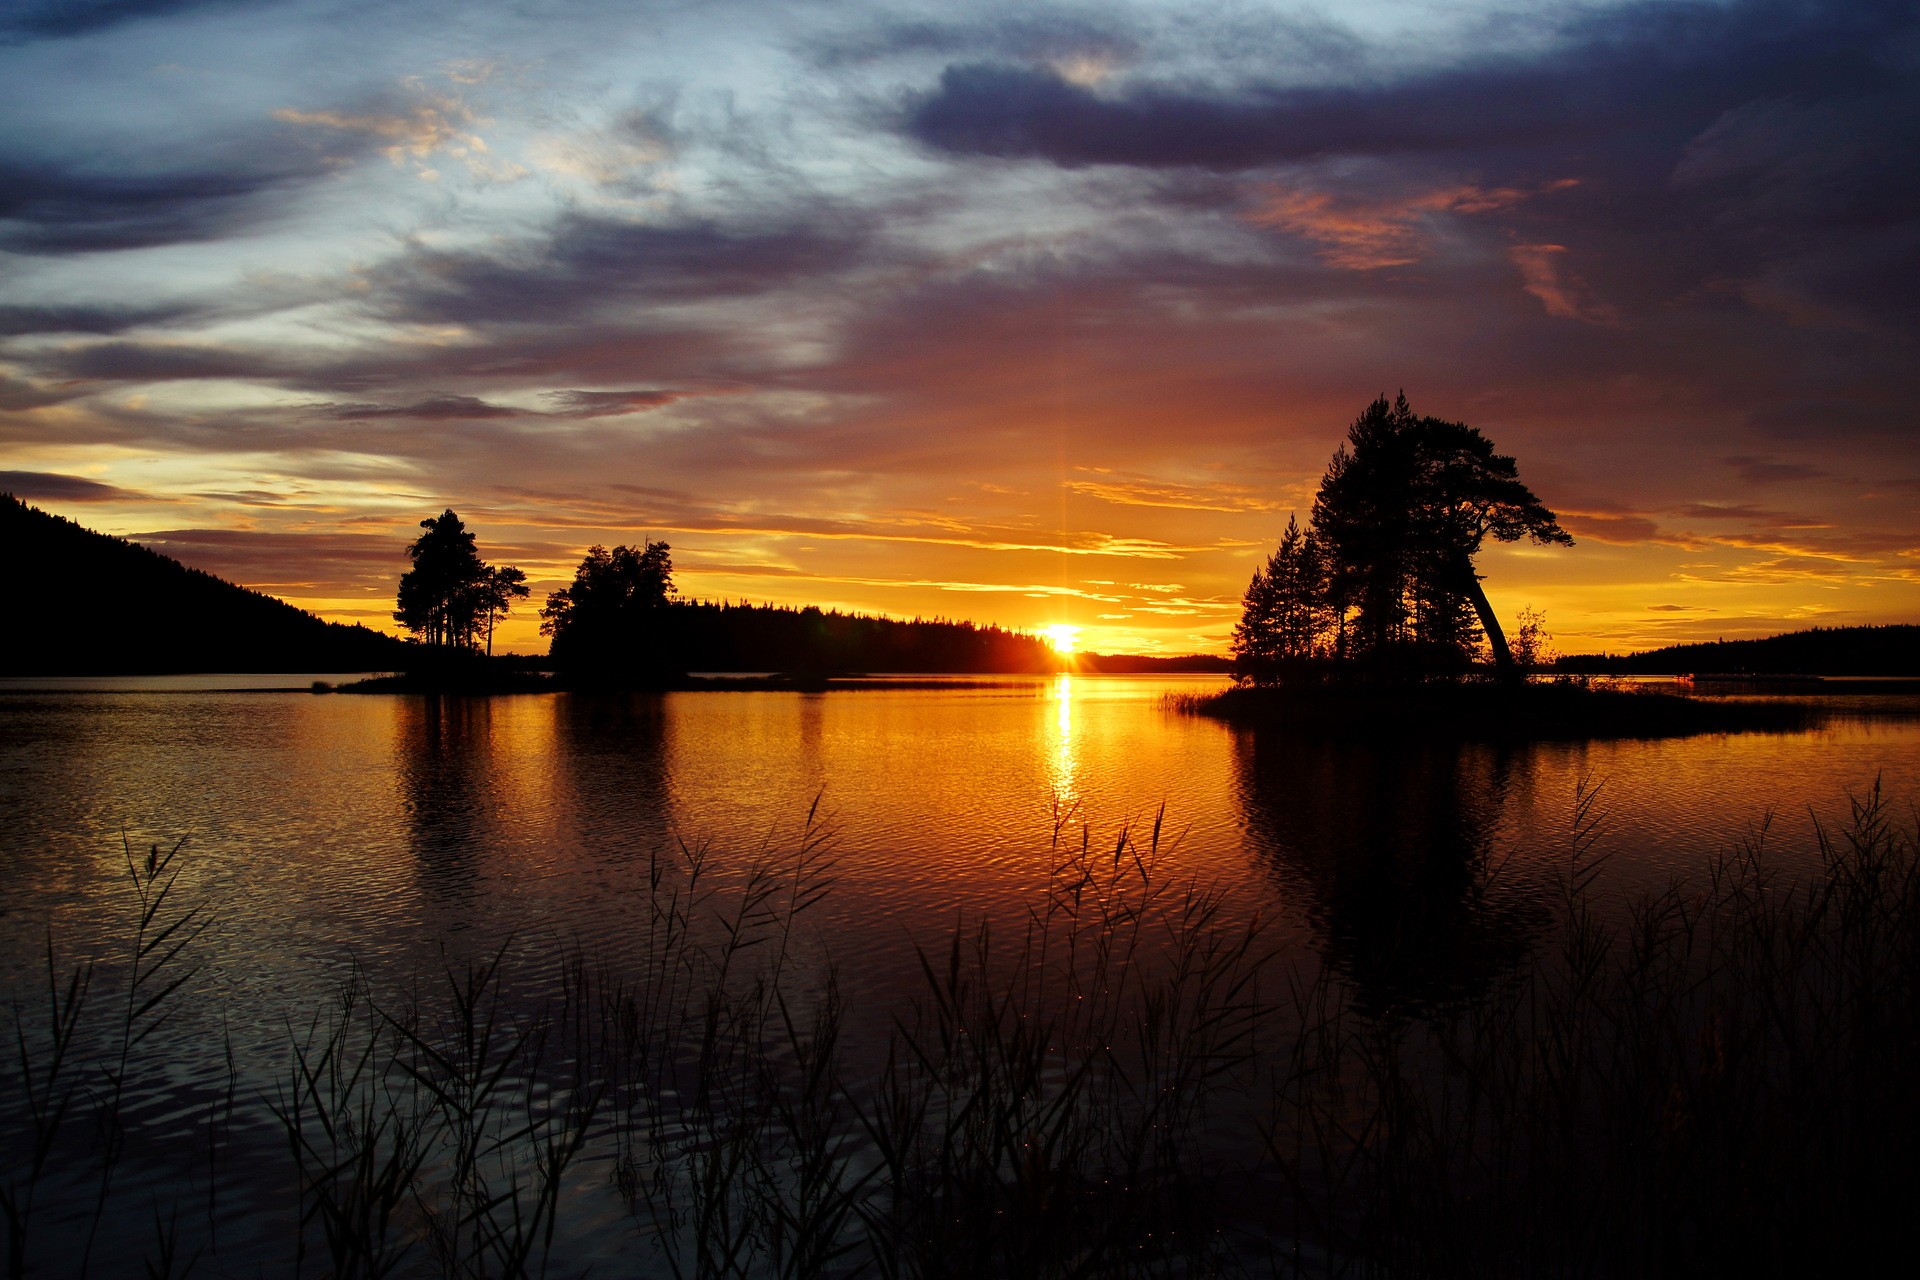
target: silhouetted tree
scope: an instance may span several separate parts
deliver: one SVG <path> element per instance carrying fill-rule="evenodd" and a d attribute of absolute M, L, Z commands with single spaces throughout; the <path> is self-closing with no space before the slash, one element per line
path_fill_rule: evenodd
<path fill-rule="evenodd" d="M 422 534 L 407 548 L 413 567 L 400 578 L 394 619 L 432 647 L 474 649 L 480 646 L 482 632 L 490 653 L 494 621 L 509 609 L 514 598 L 526 596 L 525 574 L 517 568 L 488 566 L 478 555 L 475 538 L 451 508 L 439 516 L 421 521 Z"/>
<path fill-rule="evenodd" d="M 1299 672 L 1314 660 L 1325 657 L 1328 649 L 1325 568 L 1319 542 L 1311 531 L 1302 532 L 1296 517 L 1291 517 L 1281 543 L 1265 565 L 1256 570 L 1243 601 L 1243 615 L 1233 634 L 1231 652 L 1239 672 L 1257 679 L 1271 678 L 1285 671 Z"/>
<path fill-rule="evenodd" d="M 671 658 L 667 605 L 676 593 L 668 543 L 647 541 L 641 546 L 591 547 L 568 587 L 550 594 L 542 613 L 542 633 L 552 636 L 551 657 L 562 668 L 646 678 L 662 675 Z"/>
<path fill-rule="evenodd" d="M 497 620 L 505 616 L 515 599 L 524 599 L 531 593 L 525 583 L 526 573 L 515 566 L 488 567 L 485 579 L 479 585 L 480 602 L 486 621 L 486 653 L 492 654 L 494 628 Z"/>
<path fill-rule="evenodd" d="M 1543 610 L 1529 607 L 1517 614 L 1518 626 L 1510 648 L 1516 666 L 1522 670 L 1532 670 L 1549 666 L 1557 659 L 1552 635 L 1546 628 L 1546 619 Z"/>
<path fill-rule="evenodd" d="M 1525 538 L 1538 544 L 1571 545 L 1572 541 L 1553 513 L 1518 478 L 1515 458 L 1495 453 L 1493 445 L 1478 430 L 1461 423 L 1421 417 L 1411 434 L 1421 476 L 1419 546 L 1425 572 L 1445 590 L 1458 591 L 1470 604 L 1490 644 L 1496 667 L 1511 673 L 1515 664 L 1500 624 L 1482 588 L 1472 560 L 1488 536 L 1507 543 Z"/>
<path fill-rule="evenodd" d="M 1330 603 L 1346 623 L 1341 657 L 1379 657 L 1409 640 L 1410 589 L 1416 551 L 1416 464 L 1412 451 L 1405 447 L 1412 419 L 1403 397 L 1393 406 L 1378 398 L 1354 423 L 1323 477 L 1312 507 L 1311 526 L 1327 548 L 1329 564 L 1327 590 Z"/>
<path fill-rule="evenodd" d="M 1372 671 L 1431 671 L 1466 666 L 1484 634 L 1497 670 L 1511 672 L 1515 665 L 1501 626 L 1482 589 L 1472 560 L 1487 538 L 1571 544 L 1551 511 L 1518 479 L 1514 458 L 1499 454 L 1478 430 L 1464 424 L 1413 415 L 1403 394 L 1394 403 L 1378 398 L 1355 421 L 1319 485 L 1307 531 L 1291 519 L 1282 543 L 1250 585 L 1232 645 L 1242 674 L 1256 680 L 1275 678 L 1312 657 L 1363 663 Z"/>

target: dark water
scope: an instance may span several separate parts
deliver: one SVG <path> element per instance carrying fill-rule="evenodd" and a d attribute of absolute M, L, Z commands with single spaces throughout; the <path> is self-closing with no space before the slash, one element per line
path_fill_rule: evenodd
<path fill-rule="evenodd" d="M 649 868 L 663 852 L 704 847 L 716 878 L 739 877 L 824 829 L 835 883 L 807 920 L 808 963 L 836 965 L 856 1035 L 876 1036 L 917 980 L 914 944 L 938 942 L 964 916 L 1017 921 L 1043 890 L 1061 842 L 1109 848 L 1125 828 L 1143 844 L 1159 819 L 1159 874 L 1226 890 L 1229 916 L 1261 916 L 1287 957 L 1333 964 L 1367 1005 L 1416 1007 L 1483 984 L 1520 962 L 1547 923 L 1543 902 L 1567 848 L 1577 787 L 1601 784 L 1608 892 L 1627 893 L 1693 874 L 1772 817 L 1768 840 L 1784 866 L 1814 857 L 1814 818 L 1834 824 L 1877 777 L 1896 798 L 1920 798 L 1920 719 L 1839 717 L 1814 732 L 1495 748 L 1411 743 L 1332 746 L 1232 730 L 1167 709 L 1165 694 L 1216 687 L 1218 679 L 1072 676 L 943 689 L 603 697 L 536 695 L 482 700 L 166 690 L 0 693 L 0 974 L 15 1000 L 43 990 L 48 937 L 63 964 L 94 957 L 112 974 L 131 908 L 126 853 L 182 842 L 180 900 L 208 903 L 213 925 L 189 953 L 202 966 L 154 1048 L 166 1067 L 141 1079 L 130 1113 L 153 1133 L 193 1141 L 202 1102 L 238 1081 L 240 1091 L 266 1097 L 290 1035 L 330 1002 L 354 968 L 397 984 L 510 939 L 531 973 L 567 947 L 616 952 L 643 915 Z"/>

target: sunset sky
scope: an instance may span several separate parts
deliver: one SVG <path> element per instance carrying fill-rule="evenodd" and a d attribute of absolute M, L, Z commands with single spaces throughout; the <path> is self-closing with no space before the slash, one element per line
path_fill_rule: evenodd
<path fill-rule="evenodd" d="M 1375 395 L 1405 389 L 1415 409 L 1483 428 L 1578 540 L 1574 548 L 1492 547 L 1480 562 L 1501 613 L 1538 606 L 1566 651 L 1920 618 L 1920 14 L 1915 2 L 1158 4 L 265 0 L 12 0 L 0 22 L 0 490 L 337 619 L 391 627 L 392 592 L 417 521 L 452 505 L 478 534 L 483 557 L 527 569 L 539 601 L 594 542 L 670 541 L 683 593 L 1082 630 L 1082 648 L 1154 652 L 1222 651 L 1249 575 L 1311 493 L 1348 424 Z M 541 650 L 534 606 L 500 632 L 507 648 Z"/>

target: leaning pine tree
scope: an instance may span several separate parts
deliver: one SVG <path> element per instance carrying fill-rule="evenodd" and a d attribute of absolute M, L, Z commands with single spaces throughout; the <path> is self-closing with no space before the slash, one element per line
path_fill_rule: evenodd
<path fill-rule="evenodd" d="M 1394 403 L 1380 397 L 1356 420 L 1321 481 L 1306 531 L 1292 518 L 1277 550 L 1253 577 L 1232 643 L 1237 670 L 1256 683 L 1286 679 L 1305 670 L 1352 670 L 1375 674 L 1425 674 L 1465 668 L 1484 636 L 1496 670 L 1504 676 L 1517 670 L 1502 627 L 1480 584 L 1474 560 L 1486 539 L 1568 545 L 1572 540 L 1551 512 L 1519 479 L 1514 458 L 1499 454 L 1477 428 L 1412 413 L 1403 394 Z"/>

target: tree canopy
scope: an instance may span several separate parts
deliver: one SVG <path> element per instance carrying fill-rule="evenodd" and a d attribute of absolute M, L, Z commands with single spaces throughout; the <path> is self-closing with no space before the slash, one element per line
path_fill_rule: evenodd
<path fill-rule="evenodd" d="M 563 669 L 598 671 L 642 679 L 664 675 L 669 664 L 666 608 L 675 593 L 669 543 L 648 541 L 639 546 L 591 546 L 569 586 L 550 594 L 542 613 L 542 632 L 552 637 L 550 656 Z"/>
<path fill-rule="evenodd" d="M 517 568 L 488 566 L 478 555 L 475 537 L 451 508 L 439 516 L 420 521 L 421 534 L 407 549 L 413 567 L 400 578 L 394 619 L 431 646 L 453 649 L 491 648 L 494 625 L 510 608 L 513 600 L 528 595 L 524 572 Z"/>
<path fill-rule="evenodd" d="M 1236 667 L 1255 681 L 1346 666 L 1377 674 L 1424 674 L 1465 668 L 1484 638 L 1496 668 L 1507 672 L 1515 665 L 1502 628 L 1481 587 L 1474 560 L 1486 539 L 1566 545 L 1572 541 L 1549 509 L 1519 480 L 1514 458 L 1499 454 L 1479 430 L 1461 423 L 1413 414 L 1403 394 L 1391 403 L 1379 397 L 1356 419 L 1320 483 L 1305 531 L 1293 517 L 1275 553 L 1254 573 L 1232 641 Z"/>

